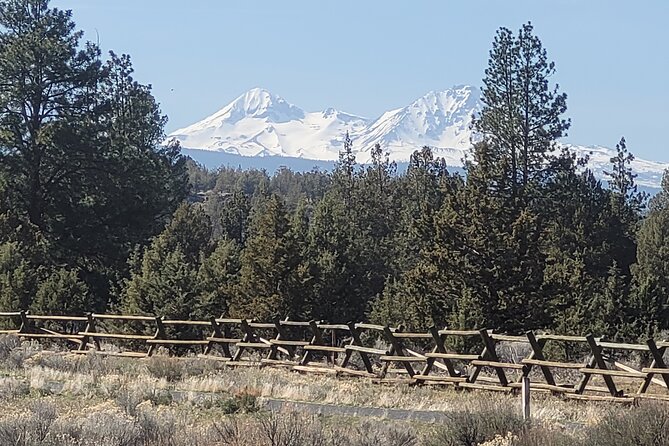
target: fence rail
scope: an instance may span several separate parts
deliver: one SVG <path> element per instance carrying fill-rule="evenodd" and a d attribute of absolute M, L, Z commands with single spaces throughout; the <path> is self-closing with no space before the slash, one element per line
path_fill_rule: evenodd
<path fill-rule="evenodd" d="M 271 322 L 220 317 L 207 320 L 174 320 L 157 316 L 109 314 L 63 315 L 37 315 L 22 311 L 0 312 L 0 319 L 6 327 L 0 333 L 38 341 L 66 343 L 74 354 L 94 354 L 144 358 L 152 356 L 161 345 L 178 355 L 192 350 L 204 357 L 220 360 L 231 366 L 287 367 L 295 371 L 364 377 L 383 382 L 406 382 L 418 385 L 441 385 L 459 388 L 506 392 L 521 391 L 523 380 L 529 380 L 532 390 L 560 394 L 570 399 L 622 402 L 634 402 L 638 397 L 669 401 L 669 368 L 664 358 L 669 342 L 649 339 L 644 345 L 612 342 L 592 336 L 570 336 L 527 332 L 522 336 L 497 333 L 487 329 L 465 330 L 432 327 L 427 332 L 407 332 L 401 327 L 363 323 L 334 324 L 318 321 L 275 320 Z M 586 358 L 583 362 L 561 360 L 551 353 L 560 346 L 580 347 Z M 521 357 L 505 354 L 503 350 L 528 352 Z M 630 359 L 636 355 L 637 364 L 630 364 Z"/>

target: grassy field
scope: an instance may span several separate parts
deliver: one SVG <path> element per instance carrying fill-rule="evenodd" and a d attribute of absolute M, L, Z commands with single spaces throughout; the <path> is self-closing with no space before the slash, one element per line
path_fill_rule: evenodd
<path fill-rule="evenodd" d="M 305 375 L 274 368 L 226 368 L 223 363 L 195 358 L 177 359 L 159 355 L 145 360 L 89 355 L 80 356 L 43 351 L 37 343 L 19 342 L 16 338 L 4 337 L 0 339 L 0 398 L 4 410 L 0 416 L 0 445 L 144 445 L 295 445 L 532 445 L 669 445 L 669 405 L 648 403 L 635 407 L 569 402 L 554 397 L 537 395 L 533 399 L 533 421 L 525 424 L 520 417 L 519 397 L 489 393 L 456 391 L 446 388 L 374 384 L 364 379 L 342 379 L 329 376 Z M 347 416 L 321 416 L 302 411 L 272 411 L 265 408 L 267 399 L 346 406 L 438 411 L 447 415 L 442 423 L 427 423 Z"/>

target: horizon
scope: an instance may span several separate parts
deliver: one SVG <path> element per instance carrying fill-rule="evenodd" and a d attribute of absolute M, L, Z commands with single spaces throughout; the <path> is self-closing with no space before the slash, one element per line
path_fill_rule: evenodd
<path fill-rule="evenodd" d="M 573 0 L 562 0 L 547 6 L 524 0 L 502 5 L 488 0 L 479 0 L 468 5 L 426 1 L 411 5 L 387 5 L 375 0 L 362 5 L 349 1 L 333 5 L 315 5 L 302 0 L 284 4 L 258 4 L 203 2 L 180 9 L 175 1 L 148 0 L 139 3 L 126 0 L 106 3 L 84 0 L 52 1 L 55 7 L 72 10 L 76 27 L 85 31 L 84 39 L 99 42 L 102 49 L 131 54 L 139 82 L 152 84 L 154 94 L 169 118 L 166 133 L 186 127 L 214 113 L 251 88 L 260 86 L 309 112 L 331 108 L 374 119 L 386 111 L 405 106 L 430 91 L 440 91 L 462 84 L 480 88 L 494 34 L 501 25 L 516 31 L 525 22 L 530 21 L 556 67 L 555 81 L 568 96 L 566 116 L 573 122 L 564 143 L 613 147 L 623 135 L 636 157 L 669 162 L 666 143 L 658 139 L 669 119 L 669 90 L 661 88 L 669 61 L 661 55 L 663 42 L 669 41 L 669 30 L 663 23 L 669 15 L 669 4 L 655 0 L 640 8 L 622 1 L 607 2 L 600 0 L 582 4 Z"/>

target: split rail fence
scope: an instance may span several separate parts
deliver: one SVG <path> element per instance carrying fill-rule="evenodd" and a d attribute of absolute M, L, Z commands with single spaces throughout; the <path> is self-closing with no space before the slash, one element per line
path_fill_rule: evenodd
<path fill-rule="evenodd" d="M 669 368 L 664 358 L 669 342 L 649 339 L 645 344 L 611 343 L 593 336 L 569 336 L 528 332 L 521 336 L 496 333 L 489 329 L 461 330 L 431 328 L 425 332 L 406 332 L 403 328 L 363 323 L 334 324 L 317 321 L 276 320 L 271 322 L 221 317 L 207 320 L 174 320 L 161 317 L 132 315 L 88 314 L 84 316 L 40 315 L 19 312 L 0 312 L 0 321 L 13 328 L 0 330 L 0 334 L 14 335 L 24 339 L 65 343 L 74 354 L 95 354 L 142 358 L 151 357 L 160 346 L 177 355 L 198 352 L 200 356 L 223 361 L 230 366 L 284 366 L 295 371 L 365 377 L 381 382 L 405 382 L 418 385 L 446 385 L 458 388 L 506 392 L 520 391 L 524 379 L 530 379 L 532 391 L 548 392 L 579 400 L 630 402 L 643 398 L 669 401 Z M 556 353 L 568 348 L 586 359 L 581 362 L 556 359 Z M 637 358 L 633 365 L 630 358 Z"/>

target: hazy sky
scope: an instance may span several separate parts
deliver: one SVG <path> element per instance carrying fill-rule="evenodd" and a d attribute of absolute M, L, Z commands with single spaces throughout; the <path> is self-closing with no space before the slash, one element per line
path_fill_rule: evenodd
<path fill-rule="evenodd" d="M 404 1 L 340 0 L 327 2 L 316 0 L 277 1 L 189 0 L 53 0 L 55 6 L 73 10 L 75 21 L 90 40 L 99 40 L 103 49 L 132 55 L 138 80 L 154 85 L 154 93 L 169 118 L 168 131 L 190 124 L 216 111 L 247 90 L 260 85 L 310 112 L 332 107 L 371 118 L 377 117 L 384 111 L 406 105 L 427 92 L 464 84 L 480 86 L 495 30 L 502 25 L 515 30 L 530 19 L 557 69 L 554 79 L 568 95 L 568 116 L 572 118 L 572 127 L 565 141 L 580 144 L 598 144 L 612 147 L 624 134 L 632 151 L 640 157 L 669 162 L 669 146 L 666 133 L 669 121 L 669 1 L 569 0 L 463 0 Z"/>

